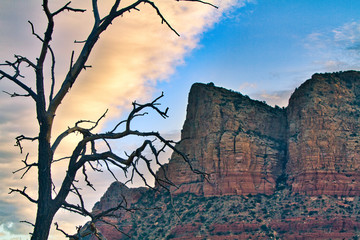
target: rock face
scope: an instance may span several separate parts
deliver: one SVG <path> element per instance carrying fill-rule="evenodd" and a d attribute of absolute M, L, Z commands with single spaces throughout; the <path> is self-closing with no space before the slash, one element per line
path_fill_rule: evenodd
<path fill-rule="evenodd" d="M 93 212 L 95 213 L 99 211 L 103 211 L 108 209 L 117 207 L 120 203 L 122 203 L 121 205 L 128 208 L 132 204 L 138 201 L 142 194 L 148 190 L 148 189 L 144 187 L 138 188 L 129 188 L 124 184 L 120 182 L 117 181 L 112 183 L 105 193 L 101 198 L 99 202 L 97 202 L 93 208 Z"/>
<path fill-rule="evenodd" d="M 288 175 L 288 183 L 295 192 L 313 195 L 325 194 L 340 195 L 360 195 L 360 187 L 360 72 L 349 71 L 332 74 L 316 74 L 297 89 L 289 100 L 289 106 L 285 109 L 271 107 L 262 102 L 252 100 L 243 95 L 208 84 L 194 84 L 190 92 L 186 119 L 182 132 L 182 141 L 177 147 L 192 159 L 192 165 L 202 171 L 210 174 L 208 181 L 192 172 L 189 167 L 178 155 L 174 154 L 167 167 L 167 174 L 172 181 L 180 187 L 174 193 L 190 192 L 206 196 L 220 195 L 253 194 L 261 193 L 272 194 L 280 181 Z"/>
<path fill-rule="evenodd" d="M 128 238 L 126 234 L 128 232 L 133 228 L 132 224 L 125 223 L 127 219 L 131 219 L 131 211 L 127 211 L 126 209 L 131 209 L 131 206 L 139 200 L 143 194 L 149 190 L 146 188 L 129 188 L 121 182 L 116 181 L 112 183 L 105 193 L 101 198 L 99 202 L 96 203 L 92 210 L 93 214 L 95 214 L 114 208 L 120 209 L 114 212 L 114 216 L 118 217 L 108 217 L 102 218 L 107 222 L 97 222 L 97 227 L 101 232 L 108 239 L 118 239 L 120 233 L 114 227 L 106 223 L 117 225 L 120 218 L 122 222 L 122 234 L 124 239 Z M 94 240 L 98 239 L 96 236 L 89 237 L 85 239 Z"/>
<path fill-rule="evenodd" d="M 174 154 L 167 168 L 167 174 L 173 183 L 180 187 L 175 193 L 190 192 L 206 196 L 217 195 L 252 194 L 262 193 L 272 194 L 276 186 L 276 180 L 281 174 L 286 155 L 286 116 L 286 110 L 279 108 L 273 108 L 262 102 L 252 100 L 246 96 L 221 88 L 216 87 L 211 84 L 194 84 L 191 88 L 187 110 L 187 115 L 182 132 L 182 142 L 176 147 L 188 155 L 194 167 L 209 174 L 209 182 L 200 175 L 195 175 L 179 155 Z"/>
<path fill-rule="evenodd" d="M 354 195 L 360 195 L 360 93 L 360 72 L 351 71 L 342 73 L 326 74 L 316 74 L 297 89 L 291 97 L 287 108 L 288 124 L 288 161 L 286 167 L 286 172 L 289 176 L 289 183 L 295 192 L 312 195 L 319 195 L 324 194 L 349 196 Z"/>

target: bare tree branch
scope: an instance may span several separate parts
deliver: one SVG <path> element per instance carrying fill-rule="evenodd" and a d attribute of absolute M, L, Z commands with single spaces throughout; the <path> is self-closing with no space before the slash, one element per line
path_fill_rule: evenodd
<path fill-rule="evenodd" d="M 110 20 L 111 21 L 115 18 L 119 16 L 122 16 L 125 12 L 129 12 L 132 10 L 139 10 L 137 7 L 142 3 L 146 3 L 153 7 L 160 18 L 161 19 L 161 23 L 165 23 L 169 29 L 171 29 L 177 36 L 181 36 L 180 35 L 169 23 L 162 14 L 159 9 L 154 2 L 153 2 L 146 0 L 138 0 L 132 4 L 119 10 L 117 10 L 120 1 L 116 1 L 108 16 L 107 16 L 101 21 L 103 22 L 102 24 L 106 23 L 106 20 Z"/>
<path fill-rule="evenodd" d="M 66 130 L 61 134 L 59 135 L 53 144 L 51 148 L 54 153 L 56 149 L 64 138 L 70 134 L 75 132 L 79 132 L 85 136 L 89 136 L 92 134 L 89 132 L 96 128 L 101 120 L 106 117 L 105 116 L 108 111 L 107 109 L 105 112 L 96 122 L 87 120 L 79 120 L 79 121 L 75 123 L 75 126 Z M 82 124 L 83 123 L 89 123 L 93 124 L 93 126 L 87 129 L 88 128 L 83 128 L 78 125 Z"/>
<path fill-rule="evenodd" d="M 119 228 L 119 227 L 112 223 L 103 219 L 98 220 L 106 224 L 111 226 L 117 230 L 119 232 L 123 234 L 129 238 L 130 240 L 131 238 L 131 236 L 126 233 Z"/>
<path fill-rule="evenodd" d="M 44 42 L 44 41 L 35 31 L 35 29 L 33 23 L 30 21 L 27 22 L 30 24 L 32 32 L 32 34 L 42 42 Z M 36 66 L 35 67 L 36 69 Z"/>
<path fill-rule="evenodd" d="M 52 16 L 55 16 L 60 13 L 66 10 L 76 12 L 84 12 L 87 10 L 83 9 L 77 9 L 69 7 L 69 6 L 71 3 L 71 1 L 70 1 L 67 3 L 61 8 L 53 13 L 52 12 Z"/>
<path fill-rule="evenodd" d="M 64 230 L 60 229 L 58 223 L 56 222 L 53 224 L 56 226 L 56 230 L 59 231 L 65 235 L 65 237 L 70 238 L 70 239 L 73 238 L 73 235 L 71 235 L 67 234 Z"/>
<path fill-rule="evenodd" d="M 85 183 L 86 181 L 87 186 L 91 187 L 94 191 L 96 191 L 93 185 L 89 180 L 87 173 L 86 175 L 86 170 L 85 163 L 82 167 L 82 172 L 85 178 Z"/>
<path fill-rule="evenodd" d="M 28 94 L 19 94 L 14 92 L 13 94 L 12 92 L 12 94 L 6 91 L 2 91 L 7 94 L 11 97 L 29 97 L 32 95 Z"/>
<path fill-rule="evenodd" d="M 196 0 L 175 0 L 179 2 L 182 1 L 194 2 L 198 2 L 204 4 L 209 5 L 217 9 L 219 8 L 215 5 L 211 3 L 206 1 Z"/>
<path fill-rule="evenodd" d="M 17 189 L 9 188 L 10 190 L 9 194 L 12 194 L 13 192 L 17 192 L 24 196 L 25 197 L 31 202 L 37 204 L 38 202 L 39 201 L 35 200 L 31 197 L 25 192 L 27 188 L 28 187 L 24 187 L 23 190 Z"/>
<path fill-rule="evenodd" d="M 0 71 L 0 76 L 1 74 L 0 80 L 5 77 L 6 78 L 10 80 L 27 92 L 36 102 L 37 100 L 37 94 L 29 87 L 23 83 L 15 77 L 12 76 L 1 70 Z"/>
<path fill-rule="evenodd" d="M 51 87 L 49 97 L 49 102 L 51 102 L 52 101 L 54 92 L 55 84 L 55 55 L 52 49 L 49 44 L 49 48 L 51 55 L 52 60 L 51 71 Z"/>
<path fill-rule="evenodd" d="M 25 169 L 26 169 L 24 173 L 22 174 L 21 179 L 25 176 L 25 175 L 31 168 L 32 167 L 39 165 L 36 163 L 28 164 L 27 161 L 29 154 L 28 152 L 24 160 L 21 161 L 26 165 L 24 167 L 19 169 L 15 171 L 13 171 L 13 175 L 14 174 Z"/>
<path fill-rule="evenodd" d="M 22 220 L 24 221 L 20 221 L 20 223 L 25 223 L 31 225 L 32 227 L 36 226 L 34 224 L 28 221 Z"/>
<path fill-rule="evenodd" d="M 16 139 L 16 144 L 13 146 L 18 146 L 20 149 L 20 153 L 22 153 L 23 148 L 21 144 L 21 141 L 26 140 L 34 141 L 39 139 L 37 138 L 39 137 L 27 137 L 23 135 L 19 135 L 21 136 L 18 136 L 14 139 Z"/>
<path fill-rule="evenodd" d="M 94 25 L 97 26 L 100 24 L 100 17 L 98 7 L 97 0 L 92 0 L 92 4 L 94 17 L 95 22 Z"/>

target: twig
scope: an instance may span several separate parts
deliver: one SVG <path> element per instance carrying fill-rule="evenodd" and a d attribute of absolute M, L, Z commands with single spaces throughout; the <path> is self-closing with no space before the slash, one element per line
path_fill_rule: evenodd
<path fill-rule="evenodd" d="M 12 92 L 12 94 L 6 91 L 2 91 L 5 93 L 9 95 L 11 96 L 9 97 L 29 97 L 32 95 L 28 94 L 19 94 L 14 92 L 13 94 Z"/>
<path fill-rule="evenodd" d="M 218 6 L 215 5 L 211 3 L 205 1 L 197 0 L 175 0 L 179 2 L 182 1 L 197 2 L 207 5 L 209 5 L 217 9 L 218 9 Z"/>
<path fill-rule="evenodd" d="M 70 238 L 75 237 L 72 235 L 67 234 L 64 230 L 60 229 L 58 223 L 56 222 L 53 224 L 56 226 L 56 230 L 59 231 L 65 235 L 65 237 Z"/>
<path fill-rule="evenodd" d="M 71 1 L 67 3 L 63 6 L 63 7 L 53 13 L 52 12 L 52 16 L 55 16 L 63 11 L 68 10 L 68 11 L 79 12 L 84 12 L 87 10 L 83 9 L 77 9 L 69 7 L 69 6 L 71 2 Z"/>
<path fill-rule="evenodd" d="M 31 168 L 31 167 L 35 166 L 39 166 L 38 165 L 37 163 L 28 164 L 27 161 L 29 154 L 28 152 L 24 160 L 21 161 L 26 165 L 24 167 L 19 169 L 15 171 L 13 171 L 13 175 L 14 174 L 25 169 L 27 170 L 22 174 L 22 175 L 20 179 L 22 179 L 25 175 Z"/>
<path fill-rule="evenodd" d="M 34 226 L 36 225 L 28 221 L 24 220 L 23 220 L 19 222 L 21 223 L 25 223 L 31 225 L 32 227 L 36 227 Z"/>
<path fill-rule="evenodd" d="M 38 137 L 32 137 L 34 138 L 23 136 L 25 135 L 21 135 L 19 136 L 18 136 L 14 139 L 16 139 L 16 144 L 13 146 L 18 146 L 20 149 L 20 153 L 22 153 L 23 148 L 21 144 L 21 141 L 26 140 L 34 141 L 38 139 Z"/>
<path fill-rule="evenodd" d="M 28 187 L 24 187 L 23 190 L 17 189 L 8 188 L 10 189 L 10 192 L 7 194 L 12 194 L 13 192 L 17 192 L 19 193 L 28 199 L 30 202 L 35 203 L 37 204 L 38 202 L 39 201 L 35 200 L 32 198 L 26 193 L 25 192 L 27 188 Z"/>

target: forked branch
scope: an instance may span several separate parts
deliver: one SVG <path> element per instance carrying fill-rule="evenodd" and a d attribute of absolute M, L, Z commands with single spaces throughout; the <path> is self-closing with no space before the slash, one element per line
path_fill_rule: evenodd
<path fill-rule="evenodd" d="M 27 187 L 24 187 L 23 190 L 17 189 L 9 188 L 10 190 L 9 194 L 12 194 L 13 192 L 17 192 L 24 196 L 25 197 L 31 202 L 37 204 L 38 202 L 38 201 L 29 196 L 25 191 L 26 191 Z"/>
<path fill-rule="evenodd" d="M 66 10 L 74 12 L 84 12 L 87 10 L 83 9 L 78 9 L 70 7 L 69 6 L 71 3 L 71 1 L 70 1 L 67 3 L 61 8 L 53 13 L 52 12 L 52 16 L 55 16 L 60 13 Z"/>

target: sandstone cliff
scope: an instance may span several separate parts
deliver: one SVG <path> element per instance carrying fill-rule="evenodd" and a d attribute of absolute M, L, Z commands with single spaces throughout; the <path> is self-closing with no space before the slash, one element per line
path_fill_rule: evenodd
<path fill-rule="evenodd" d="M 360 87 L 360 73 L 352 71 L 329 74 L 316 74 L 297 89 L 293 94 L 286 109 L 274 108 L 234 92 L 208 84 L 194 84 L 189 95 L 187 115 L 182 132 L 182 141 L 177 147 L 191 157 L 193 166 L 210 174 L 209 181 L 193 173 L 180 157 L 174 154 L 167 167 L 168 174 L 171 180 L 180 187 L 174 193 L 189 192 L 207 196 L 215 195 L 252 194 L 260 193 L 273 194 L 278 182 L 288 175 L 288 183 L 295 192 L 313 195 L 325 194 L 340 195 L 360 195 L 360 189 Z"/>
<path fill-rule="evenodd" d="M 211 84 L 193 84 L 189 96 L 186 119 L 182 132 L 182 142 L 176 146 L 183 152 L 188 154 L 193 166 L 209 174 L 209 181 L 204 180 L 202 176 L 193 174 L 188 165 L 175 153 L 167 167 L 168 177 L 181 188 L 175 190 L 176 193 L 189 192 L 207 196 L 212 195 L 254 194 L 261 193 L 272 194 L 276 186 L 276 180 L 281 174 L 286 155 L 286 110 L 279 108 L 273 108 L 262 102 L 252 100 L 248 97 L 225 89 L 216 87 Z"/>
<path fill-rule="evenodd" d="M 286 167 L 286 171 L 289 176 L 289 183 L 295 192 L 313 195 L 329 194 L 336 195 L 360 195 L 360 99 L 360 72 L 349 71 L 340 73 L 328 74 L 316 74 L 297 89 L 291 97 L 287 108 L 288 124 L 288 159 Z"/>

